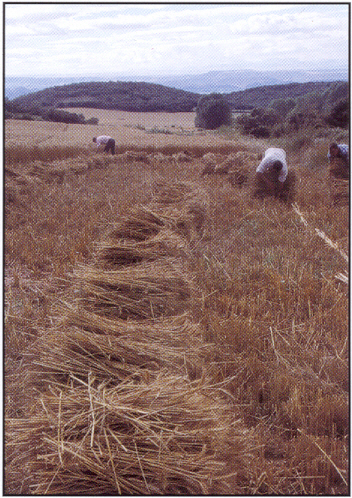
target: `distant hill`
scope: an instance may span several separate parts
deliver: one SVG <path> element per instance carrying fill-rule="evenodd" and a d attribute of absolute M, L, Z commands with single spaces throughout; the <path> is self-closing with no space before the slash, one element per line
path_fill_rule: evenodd
<path fill-rule="evenodd" d="M 118 75 L 83 77 L 13 77 L 9 76 L 5 77 L 5 96 L 10 99 L 52 87 L 84 82 L 92 82 L 96 81 L 145 82 L 157 84 L 190 92 L 203 94 L 215 92 L 220 93 L 229 93 L 255 87 L 293 83 L 305 83 L 313 81 L 327 82 L 332 81 L 348 81 L 348 69 L 334 69 L 328 70 L 301 70 L 279 71 L 232 70 L 212 71 L 206 73 L 162 76 L 154 75 L 126 76 Z"/>
<path fill-rule="evenodd" d="M 305 70 L 277 71 L 234 70 L 222 71 L 211 71 L 207 73 L 192 75 L 153 77 L 144 77 L 142 81 L 151 81 L 172 87 L 178 88 L 197 93 L 230 93 L 257 87 L 268 86 L 292 83 L 306 83 L 314 81 L 328 82 L 335 81 L 348 81 L 348 70 L 339 70 Z"/>
<path fill-rule="evenodd" d="M 53 107 L 57 108 L 74 107 L 81 107 L 105 109 L 115 109 L 127 111 L 146 112 L 150 111 L 189 112 L 196 106 L 200 95 L 176 89 L 150 83 L 120 82 L 88 82 L 84 83 L 76 83 L 69 85 L 57 86 L 16 98 L 12 102 L 23 111 L 28 111 L 34 108 Z"/>
<path fill-rule="evenodd" d="M 201 94 L 194 93 L 154 84 L 148 83 L 120 82 L 87 82 L 53 87 L 16 98 L 10 102 L 15 112 L 31 112 L 42 109 L 73 107 L 80 107 L 121 110 L 139 112 L 157 111 L 178 112 L 188 112 L 193 110 L 196 106 Z M 263 86 L 227 94 L 223 94 L 233 110 L 249 110 L 255 108 L 266 108 L 273 100 L 282 99 L 295 99 L 310 94 L 329 95 L 330 103 L 334 103 L 343 98 L 348 98 L 348 82 L 311 82 L 309 83 L 294 83 L 283 85 L 277 85 Z"/>
<path fill-rule="evenodd" d="M 18 97 L 56 86 L 69 85 L 67 84 L 86 82 L 97 81 L 99 78 L 89 77 L 16 77 L 5 77 L 5 97 L 11 100 Z M 106 81 L 103 77 L 100 81 Z M 107 81 L 112 78 L 107 78 Z"/>

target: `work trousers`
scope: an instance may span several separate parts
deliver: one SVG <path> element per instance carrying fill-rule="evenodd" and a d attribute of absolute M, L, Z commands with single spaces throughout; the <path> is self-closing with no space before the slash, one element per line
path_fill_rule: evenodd
<path fill-rule="evenodd" d="M 106 144 L 104 151 L 104 152 L 108 152 L 111 151 L 111 154 L 114 155 L 115 153 L 115 140 L 111 138 L 110 138 Z"/>

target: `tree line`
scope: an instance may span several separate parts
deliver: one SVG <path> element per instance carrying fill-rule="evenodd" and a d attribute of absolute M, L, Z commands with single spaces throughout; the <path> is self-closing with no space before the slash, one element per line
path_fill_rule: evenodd
<path fill-rule="evenodd" d="M 274 99 L 264 107 L 255 107 L 247 113 L 242 113 L 236 117 L 232 116 L 231 105 L 226 97 L 220 94 L 213 94 L 201 97 L 197 104 L 195 123 L 199 128 L 215 129 L 223 125 L 236 126 L 244 135 L 250 135 L 260 138 L 278 137 L 282 135 L 308 127 L 320 128 L 325 126 L 345 128 L 349 127 L 349 109 L 348 84 L 341 82 L 331 84 L 321 92 L 315 91 L 293 98 L 284 98 Z"/>
<path fill-rule="evenodd" d="M 88 82 L 54 87 L 10 100 L 5 99 L 5 119 L 17 119 L 40 120 L 82 124 L 98 124 L 98 118 L 85 119 L 84 115 L 65 111 L 64 107 L 78 107 L 112 109 L 143 112 L 185 112 L 196 111 L 195 126 L 206 129 L 216 129 L 222 125 L 238 127 L 242 133 L 252 135 L 259 138 L 278 137 L 283 134 L 309 126 L 318 127 L 327 126 L 347 128 L 349 123 L 349 88 L 347 82 L 317 83 L 274 85 L 225 94 L 200 95 L 150 83 L 126 82 Z M 240 109 L 249 111 L 233 119 L 233 112 Z"/>
<path fill-rule="evenodd" d="M 5 119 L 14 119 L 36 121 L 46 121 L 76 124 L 91 124 L 96 125 L 100 122 L 98 118 L 93 117 L 86 120 L 83 114 L 69 112 L 61 109 L 53 108 L 48 109 L 36 106 L 30 108 L 26 107 L 24 108 L 19 104 L 14 101 L 10 101 L 5 98 L 4 113 Z"/>

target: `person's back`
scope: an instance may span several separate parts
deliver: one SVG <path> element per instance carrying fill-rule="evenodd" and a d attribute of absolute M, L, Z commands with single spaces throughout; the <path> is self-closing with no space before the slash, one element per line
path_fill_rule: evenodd
<path fill-rule="evenodd" d="M 265 151 L 264 157 L 257 168 L 254 180 L 254 185 L 253 196 L 256 197 L 263 198 L 267 196 L 273 196 L 285 202 L 291 202 L 294 196 L 295 178 L 294 172 L 289 172 L 288 169 L 286 159 L 286 153 L 283 149 L 275 148 L 270 148 Z"/>
<path fill-rule="evenodd" d="M 270 176 L 275 176 L 275 172 L 279 171 L 279 173 L 276 177 L 279 182 L 284 183 L 286 179 L 288 173 L 288 169 L 286 159 L 286 153 L 283 149 L 277 148 L 268 148 L 265 152 L 264 157 L 257 168 L 256 172 Z M 279 166 L 281 163 L 281 169 Z"/>
<path fill-rule="evenodd" d="M 268 156 L 272 157 L 276 157 L 278 160 L 282 160 L 286 161 L 286 153 L 284 149 L 278 148 L 267 148 L 265 152 L 264 157 Z"/>

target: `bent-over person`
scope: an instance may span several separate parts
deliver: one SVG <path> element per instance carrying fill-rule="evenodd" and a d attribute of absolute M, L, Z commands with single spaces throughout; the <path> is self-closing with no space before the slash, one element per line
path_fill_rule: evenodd
<path fill-rule="evenodd" d="M 284 201 L 292 200 L 295 176 L 291 171 L 289 173 L 286 158 L 286 153 L 283 149 L 277 148 L 270 148 L 265 151 L 264 157 L 257 168 L 254 181 L 254 196 L 257 197 L 263 198 L 267 196 L 272 196 Z"/>
<path fill-rule="evenodd" d="M 115 153 L 115 140 L 109 136 L 103 135 L 102 136 L 94 137 L 92 142 L 96 143 L 98 148 L 102 145 L 105 145 L 104 152 L 109 152 L 110 150 L 112 155 L 116 154 Z"/>

